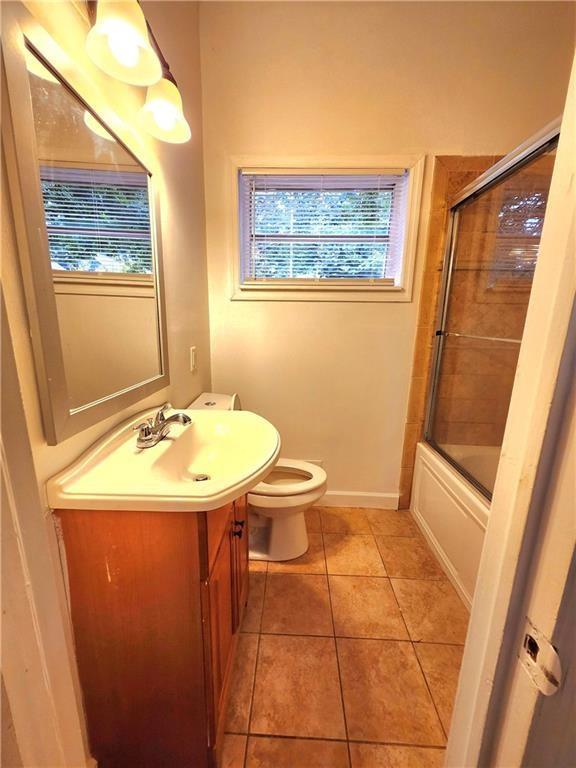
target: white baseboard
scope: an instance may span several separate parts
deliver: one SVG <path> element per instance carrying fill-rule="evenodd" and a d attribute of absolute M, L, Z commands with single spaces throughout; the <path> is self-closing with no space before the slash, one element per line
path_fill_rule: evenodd
<path fill-rule="evenodd" d="M 384 509 L 390 509 L 394 510 L 398 509 L 399 501 L 399 493 L 385 493 L 371 492 L 349 491 L 327 491 L 325 495 L 317 502 L 319 506 L 336 507 L 352 507 Z"/>

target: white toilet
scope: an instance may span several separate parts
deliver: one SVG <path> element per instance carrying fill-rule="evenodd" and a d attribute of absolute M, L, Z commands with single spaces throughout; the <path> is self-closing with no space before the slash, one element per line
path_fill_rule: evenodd
<path fill-rule="evenodd" d="M 294 559 L 305 553 L 308 548 L 308 539 L 304 512 L 324 495 L 327 485 L 326 472 L 320 467 L 311 463 L 292 459 L 279 459 L 275 467 L 266 478 L 248 493 L 250 540 L 250 559 L 278 561 Z"/>
<path fill-rule="evenodd" d="M 305 520 L 305 511 L 314 504 L 324 495 L 327 485 L 327 476 L 325 471 L 317 465 L 293 459 L 279 459 L 273 470 L 248 493 L 249 517 L 249 555 L 251 559 L 274 561 L 291 560 L 304 554 L 308 548 L 308 539 Z M 188 407 L 194 409 L 201 408 L 233 410 L 241 410 L 238 395 L 222 395 L 211 393 L 203 393 Z"/>

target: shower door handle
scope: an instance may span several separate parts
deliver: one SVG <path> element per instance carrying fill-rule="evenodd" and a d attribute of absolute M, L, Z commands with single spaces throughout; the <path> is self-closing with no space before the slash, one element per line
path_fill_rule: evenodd
<path fill-rule="evenodd" d="M 453 337 L 471 339 L 484 341 L 499 342 L 517 344 L 521 344 L 521 339 L 506 338 L 500 337 L 486 336 L 469 334 L 439 330 L 436 331 L 436 336 Z"/>

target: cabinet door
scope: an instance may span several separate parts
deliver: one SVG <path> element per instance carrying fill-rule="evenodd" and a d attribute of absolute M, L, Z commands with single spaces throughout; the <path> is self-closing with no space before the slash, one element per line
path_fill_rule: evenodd
<path fill-rule="evenodd" d="M 223 536 L 212 570 L 209 581 L 212 677 L 213 683 L 214 707 L 216 723 L 219 717 L 222 691 L 230 658 L 233 633 L 233 605 L 234 601 L 233 592 L 231 531 L 229 529 Z"/>
<path fill-rule="evenodd" d="M 191 513 L 81 510 L 64 510 L 56 513 L 61 521 L 65 547 L 76 655 L 86 715 L 91 752 L 101 768 L 155 768 L 159 766 L 203 768 L 207 766 L 204 655 L 200 605 L 198 529 L 197 516 Z"/>
<path fill-rule="evenodd" d="M 238 629 L 241 622 L 244 609 L 248 596 L 248 557 L 249 553 L 248 540 L 247 497 L 244 496 L 234 502 L 233 521 L 233 570 L 234 602 L 234 632 Z"/>
<path fill-rule="evenodd" d="M 212 572 L 216 558 L 218 554 L 220 546 L 223 536 L 229 534 L 232 515 L 233 513 L 233 502 L 227 505 L 203 514 L 206 522 L 206 530 L 208 558 L 206 576 Z"/>

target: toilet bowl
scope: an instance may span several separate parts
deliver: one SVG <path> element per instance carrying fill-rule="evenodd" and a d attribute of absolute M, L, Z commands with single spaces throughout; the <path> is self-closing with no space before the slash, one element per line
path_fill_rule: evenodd
<path fill-rule="evenodd" d="M 321 467 L 308 462 L 289 459 L 280 459 L 268 475 L 248 493 L 249 525 L 249 559 L 276 561 L 289 560 L 299 557 L 308 550 L 308 540 L 304 512 L 324 495 L 327 485 L 327 474 Z M 227 395 L 204 392 L 189 405 L 189 409 L 240 410 L 241 404 L 237 394 Z"/>
<path fill-rule="evenodd" d="M 326 472 L 320 467 L 308 462 L 291 459 L 280 459 L 268 476 L 248 493 L 250 552 L 250 559 L 276 561 L 291 560 L 304 554 L 308 548 L 308 540 L 305 518 L 305 511 L 320 499 L 326 491 L 327 481 Z"/>

